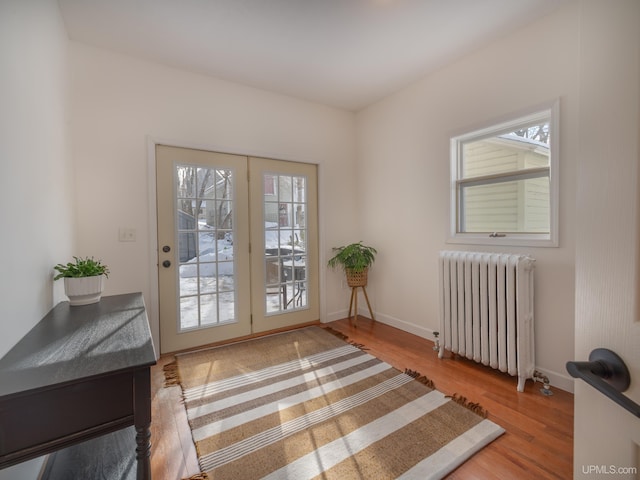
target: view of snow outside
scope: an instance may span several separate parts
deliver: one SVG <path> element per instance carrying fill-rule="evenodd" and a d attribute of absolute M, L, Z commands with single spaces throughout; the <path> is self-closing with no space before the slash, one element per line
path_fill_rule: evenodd
<path fill-rule="evenodd" d="M 227 233 L 224 238 L 216 241 L 214 228 L 207 225 L 204 221 L 200 221 L 198 234 L 200 255 L 179 266 L 180 324 L 181 331 L 227 323 L 235 322 L 235 306 L 236 298 L 234 268 L 234 247 L 231 233 Z M 301 281 L 285 283 L 286 295 L 282 289 L 282 285 L 269 289 L 265 288 L 265 313 L 270 314 L 278 313 L 285 309 L 304 308 L 307 304 L 305 283 Z M 298 239 L 294 242 L 296 252 L 304 252 L 304 246 L 299 234 L 300 230 L 291 228 L 279 228 L 277 223 L 265 222 L 265 251 L 281 248 L 291 248 L 292 239 Z M 305 269 L 304 257 L 298 255 L 294 257 L 283 256 L 283 265 L 290 268 Z M 296 278 L 307 278 L 304 272 Z M 284 304 L 286 297 L 288 305 Z"/>

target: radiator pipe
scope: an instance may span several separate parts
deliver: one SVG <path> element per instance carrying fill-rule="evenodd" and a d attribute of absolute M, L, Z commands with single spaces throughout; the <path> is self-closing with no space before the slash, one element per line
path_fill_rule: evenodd
<path fill-rule="evenodd" d="M 538 381 L 543 383 L 543 388 L 539 390 L 543 395 L 548 396 L 552 396 L 553 392 L 550 388 L 550 382 L 549 378 L 538 371 L 534 371 L 533 378 L 534 381 Z"/>

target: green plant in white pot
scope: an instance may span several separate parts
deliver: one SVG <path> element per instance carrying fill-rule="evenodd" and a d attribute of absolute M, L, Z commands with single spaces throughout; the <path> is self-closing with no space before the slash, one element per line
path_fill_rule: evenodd
<path fill-rule="evenodd" d="M 79 258 L 74 256 L 74 262 L 69 262 L 66 264 L 58 264 L 53 268 L 59 273 L 53 278 L 56 280 L 63 278 L 65 287 L 65 294 L 69 297 L 70 305 L 75 306 L 92 304 L 99 302 L 105 285 L 105 280 L 108 276 L 110 272 L 108 266 L 104 265 L 101 260 L 96 260 L 92 257 Z"/>

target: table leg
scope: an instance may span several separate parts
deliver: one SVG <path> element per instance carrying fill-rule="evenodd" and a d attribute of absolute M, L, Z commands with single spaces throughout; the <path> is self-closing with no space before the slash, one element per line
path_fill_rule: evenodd
<path fill-rule="evenodd" d="M 150 441 L 151 435 L 150 431 L 151 417 L 151 404 L 150 371 L 148 367 L 147 369 L 136 371 L 134 377 L 134 422 L 136 433 L 137 480 L 151 480 L 151 472 L 150 457 L 151 445 Z"/>
<path fill-rule="evenodd" d="M 282 283 L 282 287 L 283 305 L 283 309 L 287 309 L 288 301 L 287 287 L 286 283 Z"/>

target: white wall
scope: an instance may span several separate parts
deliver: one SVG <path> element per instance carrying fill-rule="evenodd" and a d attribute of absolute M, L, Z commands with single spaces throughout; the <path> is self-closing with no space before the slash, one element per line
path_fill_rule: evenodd
<path fill-rule="evenodd" d="M 0 216 L 3 225 L 0 243 L 4 275 L 0 276 L 0 358 L 16 343 L 58 302 L 64 298 L 62 285 L 53 285 L 53 265 L 66 260 L 73 250 L 74 232 L 72 195 L 73 175 L 68 143 L 68 113 L 67 36 L 55 2 L 48 0 L 3 0 L 0 4 L 0 157 L 2 164 L 0 179 Z M 37 460 L 0 471 L 0 478 L 35 478 L 41 462 Z"/>
<path fill-rule="evenodd" d="M 579 8 L 573 5 L 512 34 L 362 111 L 357 116 L 358 136 L 359 206 L 364 241 L 378 248 L 379 256 L 371 276 L 370 295 L 379 320 L 429 338 L 438 327 L 438 252 L 444 248 L 531 253 L 536 259 L 535 304 L 536 363 L 554 384 L 570 391 L 573 383 L 564 370 L 565 362 L 573 358 L 574 318 L 574 240 L 576 145 L 576 121 L 578 113 L 578 53 L 580 30 Z M 449 138 L 486 122 L 560 97 L 561 101 L 560 174 L 560 248 L 488 248 L 470 245 L 451 245 L 446 243 L 449 225 Z"/>
<path fill-rule="evenodd" d="M 72 105 L 73 153 L 76 163 L 79 236 L 78 254 L 98 256 L 111 267 L 106 294 L 143 291 L 151 316 L 150 320 L 157 343 L 158 320 L 152 300 L 154 266 L 151 260 L 148 194 L 148 138 L 221 151 L 316 163 L 320 165 L 321 274 L 331 276 L 324 267 L 332 246 L 355 239 L 356 226 L 352 220 L 356 217 L 355 198 L 355 117 L 352 113 L 142 61 L 79 44 L 72 44 Z M 336 316 L 335 311 L 342 308 L 338 282 L 329 282 L 321 301 L 321 314 L 324 319 Z M 136 243 L 118 243 L 118 227 L 135 228 L 137 235 Z"/>

